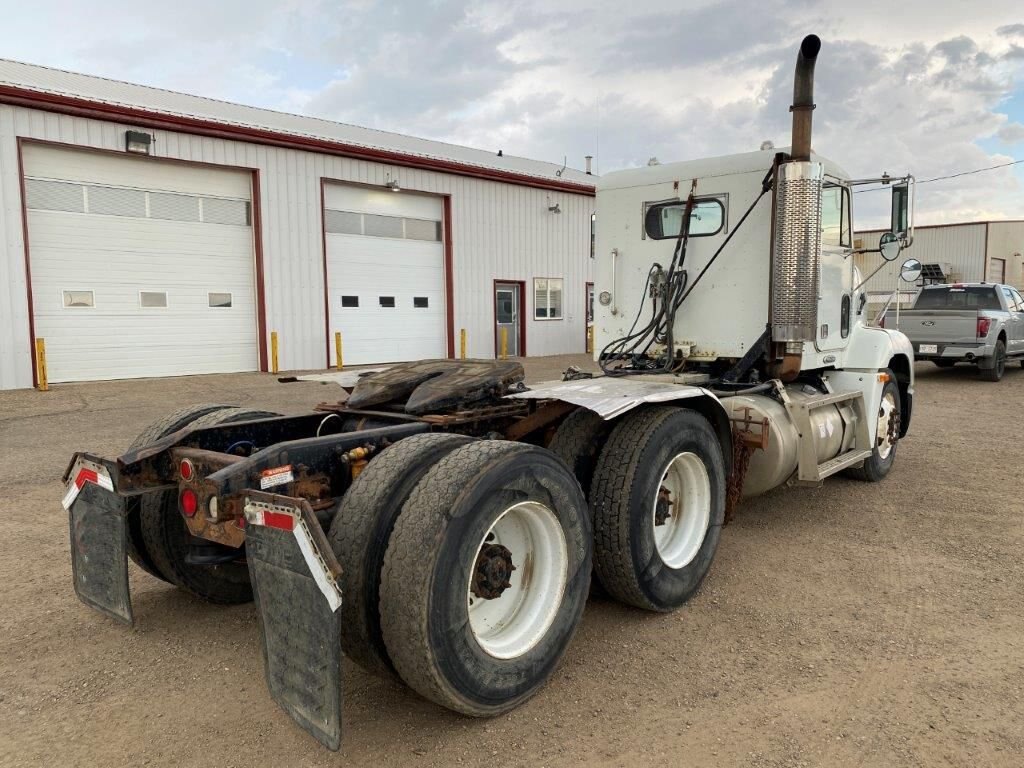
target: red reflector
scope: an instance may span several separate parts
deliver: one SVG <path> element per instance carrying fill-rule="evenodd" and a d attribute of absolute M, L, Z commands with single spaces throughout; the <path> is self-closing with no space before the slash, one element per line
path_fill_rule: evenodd
<path fill-rule="evenodd" d="M 185 459 L 180 462 L 179 469 L 179 473 L 181 478 L 186 481 L 190 481 L 194 475 L 194 465 L 189 459 Z"/>
<path fill-rule="evenodd" d="M 979 317 L 977 320 L 977 338 L 983 338 L 987 336 L 990 330 L 991 324 L 991 319 L 986 317 Z"/>
<path fill-rule="evenodd" d="M 94 470 L 88 469 L 81 469 L 78 474 L 75 480 L 75 484 L 80 490 L 87 481 L 96 484 L 98 480 L 98 475 Z"/>
<path fill-rule="evenodd" d="M 194 516 L 198 508 L 198 497 L 194 490 L 187 488 L 182 490 L 179 498 L 181 511 L 186 516 L 190 518 Z"/>
<path fill-rule="evenodd" d="M 287 514 L 269 511 L 263 512 L 263 524 L 266 526 L 276 528 L 281 530 L 290 531 L 294 529 L 295 518 Z"/>

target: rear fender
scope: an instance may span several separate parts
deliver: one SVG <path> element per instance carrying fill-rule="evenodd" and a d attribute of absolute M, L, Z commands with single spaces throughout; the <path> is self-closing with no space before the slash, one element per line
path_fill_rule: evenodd
<path fill-rule="evenodd" d="M 718 398 L 708 390 L 697 386 L 666 381 L 650 381 L 641 376 L 625 377 L 607 377 L 566 381 L 545 382 L 531 387 L 529 391 L 509 395 L 510 399 L 554 400 L 566 402 L 592 411 L 609 422 L 644 404 L 674 403 L 701 413 L 711 424 L 721 444 L 727 472 L 731 472 L 732 458 L 732 430 L 728 415 Z"/>

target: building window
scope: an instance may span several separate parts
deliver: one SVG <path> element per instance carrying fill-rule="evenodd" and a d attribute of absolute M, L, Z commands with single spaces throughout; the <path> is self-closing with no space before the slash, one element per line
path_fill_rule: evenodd
<path fill-rule="evenodd" d="M 94 301 L 94 292 L 90 290 L 63 290 L 63 306 L 66 308 L 91 308 L 95 306 Z"/>
<path fill-rule="evenodd" d="M 232 294 L 228 292 L 210 292 L 208 295 L 208 306 L 212 308 L 228 308 L 232 307 Z"/>
<path fill-rule="evenodd" d="M 562 319 L 563 278 L 534 278 L 534 302 L 535 320 L 558 320 Z"/>
<path fill-rule="evenodd" d="M 341 295 L 341 306 L 344 308 L 359 308 L 359 297 L 352 295 Z"/>
<path fill-rule="evenodd" d="M 168 306 L 167 301 L 167 292 L 140 291 L 139 295 L 140 299 L 140 306 L 143 308 L 165 308 Z"/>
<path fill-rule="evenodd" d="M 413 302 L 414 308 L 428 308 L 429 304 L 428 297 L 414 297 Z"/>
<path fill-rule="evenodd" d="M 386 308 L 394 308 L 396 305 L 394 296 L 379 296 L 379 306 Z"/>
<path fill-rule="evenodd" d="M 590 258 L 595 258 L 596 242 L 596 213 L 592 213 L 590 225 Z"/>

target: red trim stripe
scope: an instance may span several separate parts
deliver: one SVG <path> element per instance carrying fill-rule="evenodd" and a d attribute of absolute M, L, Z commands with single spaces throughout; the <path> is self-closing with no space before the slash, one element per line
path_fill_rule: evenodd
<path fill-rule="evenodd" d="M 98 476 L 96 471 L 86 468 L 82 468 L 75 479 L 75 484 L 78 489 L 82 488 L 86 482 L 90 482 L 94 484 L 98 484 Z"/>
<path fill-rule="evenodd" d="M 295 518 L 289 514 L 270 511 L 263 512 L 263 525 L 285 531 L 293 531 L 295 523 Z"/>

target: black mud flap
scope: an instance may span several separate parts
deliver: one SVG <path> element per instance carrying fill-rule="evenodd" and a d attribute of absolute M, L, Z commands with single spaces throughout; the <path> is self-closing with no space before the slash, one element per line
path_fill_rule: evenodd
<path fill-rule="evenodd" d="M 74 587 L 78 596 L 84 603 L 117 620 L 132 625 L 133 617 L 129 588 L 127 554 L 126 500 L 92 481 L 83 481 L 69 504 L 71 550 Z"/>
<path fill-rule="evenodd" d="M 246 555 L 259 613 L 267 684 L 273 699 L 301 726 L 330 750 L 339 750 L 341 743 L 342 700 L 340 616 L 341 594 L 338 580 L 341 570 L 321 528 L 307 501 L 259 492 L 249 492 L 246 499 Z"/>

